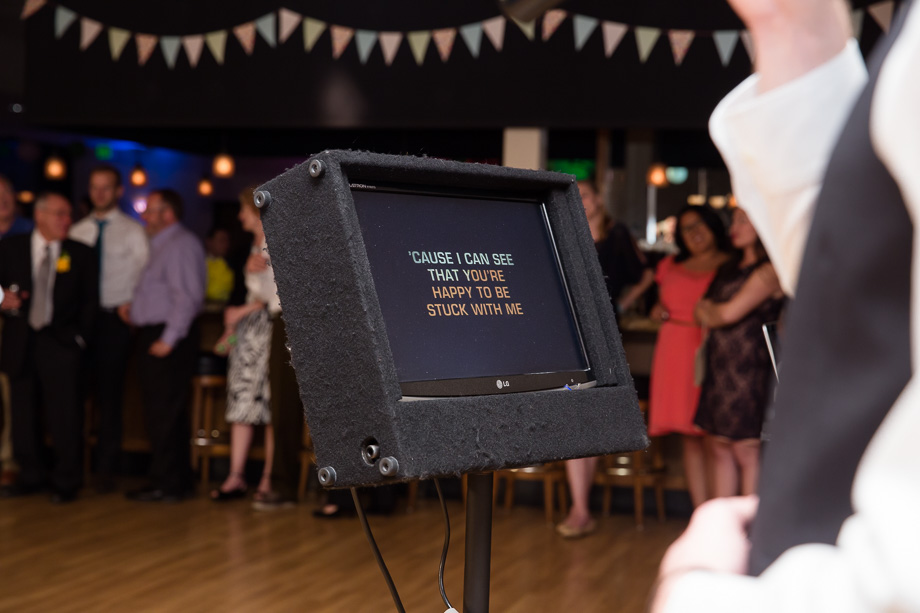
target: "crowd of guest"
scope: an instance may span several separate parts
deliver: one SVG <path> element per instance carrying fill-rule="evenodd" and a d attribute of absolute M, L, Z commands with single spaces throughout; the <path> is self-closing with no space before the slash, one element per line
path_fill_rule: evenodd
<path fill-rule="evenodd" d="M 0 334 L 0 371 L 10 390 L 4 399 L 3 438 L 4 481 L 0 487 L 0 497 L 16 497 L 49 491 L 53 503 L 73 502 L 84 485 L 85 402 L 91 402 L 96 429 L 92 486 L 102 494 L 118 489 L 121 470 L 125 386 L 128 364 L 135 364 L 151 454 L 146 486 L 124 492 L 128 499 L 146 502 L 180 501 L 191 494 L 189 391 L 201 347 L 199 321 L 206 299 L 226 305 L 236 281 L 227 260 L 229 231 L 218 227 L 208 235 L 207 246 L 183 224 L 184 200 L 174 189 L 157 189 L 148 194 L 141 224 L 118 207 L 124 192 L 120 171 L 105 164 L 90 171 L 88 189 L 91 212 L 74 224 L 72 203 L 60 193 L 42 193 L 36 198 L 32 222 L 17 214 L 14 186 L 0 175 L 0 275 L 2 327 Z M 278 300 L 260 221 L 250 189 L 242 193 L 239 220 L 254 239 L 244 273 L 245 303 L 225 307 L 226 331 L 214 351 L 229 356 L 227 421 L 233 425 L 230 475 L 211 496 L 219 501 L 242 496 L 247 489 L 243 471 L 254 425 L 264 425 L 267 457 L 255 498 L 260 508 L 274 508 L 295 501 L 303 427 L 299 398 L 286 354 Z M 292 434 L 275 446 L 272 423 L 285 423 Z M 53 464 L 47 463 L 46 439 L 53 448 Z"/>

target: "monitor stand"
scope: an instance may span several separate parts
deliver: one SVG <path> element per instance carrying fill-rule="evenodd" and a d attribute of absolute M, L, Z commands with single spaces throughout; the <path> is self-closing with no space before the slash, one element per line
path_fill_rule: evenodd
<path fill-rule="evenodd" d="M 469 473 L 468 478 L 468 485 L 466 509 L 465 560 L 464 571 L 463 613 L 488 613 L 489 607 L 491 544 L 493 484 L 493 473 Z"/>

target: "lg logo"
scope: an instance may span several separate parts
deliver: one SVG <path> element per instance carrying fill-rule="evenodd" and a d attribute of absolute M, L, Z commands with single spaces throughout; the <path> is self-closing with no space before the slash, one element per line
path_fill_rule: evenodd
<path fill-rule="evenodd" d="M 499 379 L 499 380 L 496 381 L 496 385 L 498 389 L 502 389 L 510 386 L 510 382 L 508 381 L 503 381 Z"/>

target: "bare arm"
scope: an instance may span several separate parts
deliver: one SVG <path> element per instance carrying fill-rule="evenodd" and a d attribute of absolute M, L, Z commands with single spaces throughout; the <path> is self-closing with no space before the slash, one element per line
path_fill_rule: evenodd
<path fill-rule="evenodd" d="M 744 318 L 768 298 L 781 296 L 782 292 L 778 278 L 771 264 L 767 263 L 755 270 L 734 296 L 726 302 L 717 303 L 704 299 L 697 304 L 695 314 L 697 321 L 704 327 L 715 328 L 733 325 Z"/>
<path fill-rule="evenodd" d="M 655 276 L 654 270 L 647 268 L 643 272 L 640 281 L 636 284 L 630 287 L 619 302 L 620 311 L 624 311 L 630 308 L 636 300 L 640 297 L 654 284 Z"/>

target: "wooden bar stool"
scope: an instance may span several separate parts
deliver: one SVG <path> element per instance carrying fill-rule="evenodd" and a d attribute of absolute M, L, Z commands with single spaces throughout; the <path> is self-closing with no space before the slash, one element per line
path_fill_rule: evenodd
<path fill-rule="evenodd" d="M 495 473 L 494 487 L 497 491 L 498 480 L 503 479 L 505 483 L 504 509 L 508 510 L 512 509 L 514 498 L 514 485 L 516 481 L 543 481 L 544 506 L 546 521 L 550 524 L 554 524 L 555 506 L 555 494 L 558 493 L 559 511 L 560 516 L 564 517 L 568 508 L 566 471 L 564 462 L 551 462 L 546 464 L 499 471 Z"/>

